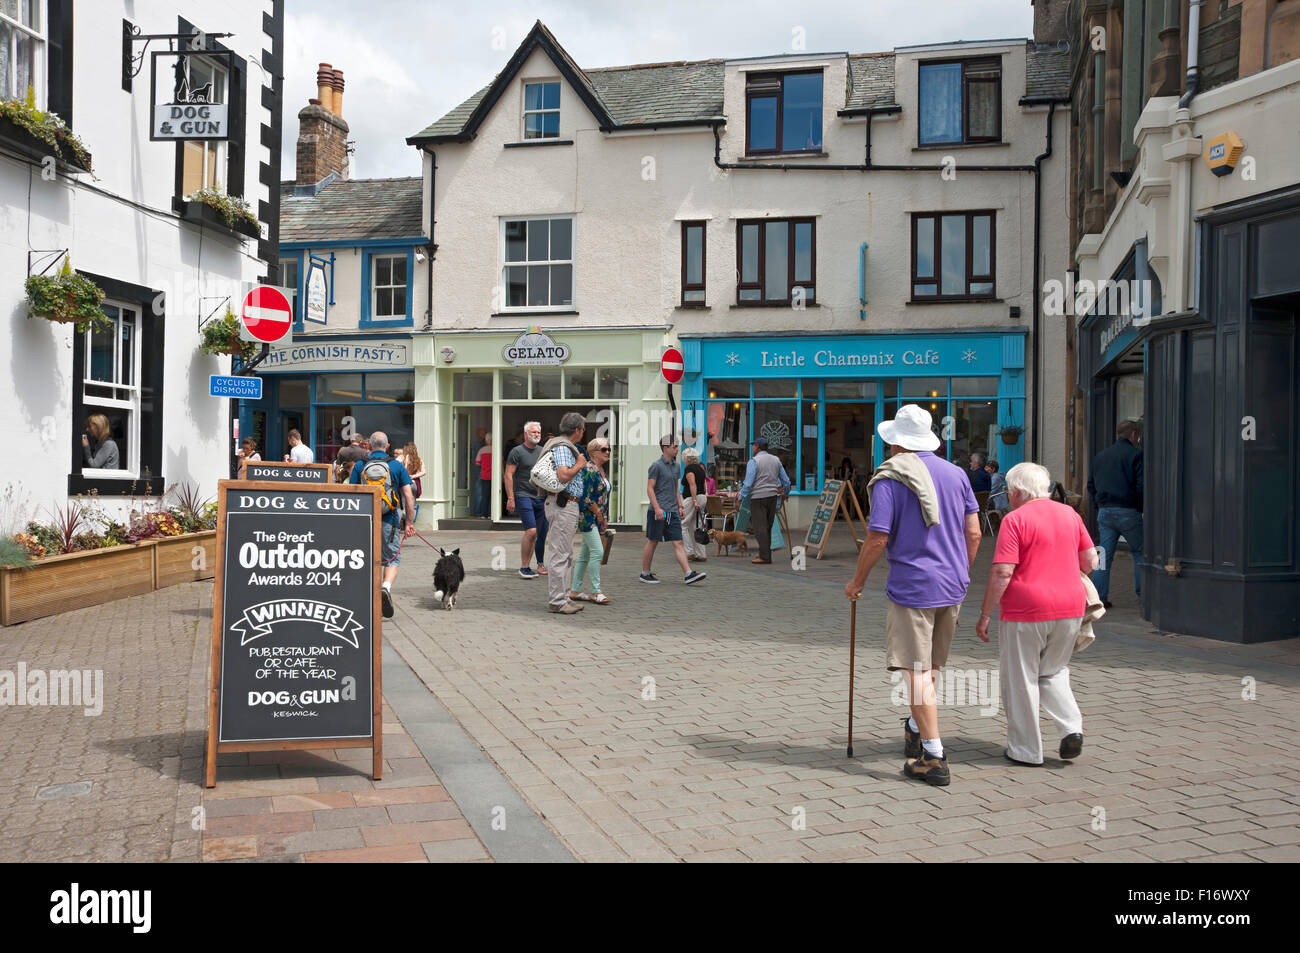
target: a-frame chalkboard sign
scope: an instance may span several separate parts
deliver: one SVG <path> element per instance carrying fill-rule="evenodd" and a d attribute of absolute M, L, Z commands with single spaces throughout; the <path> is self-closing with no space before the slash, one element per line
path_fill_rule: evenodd
<path fill-rule="evenodd" d="M 205 786 L 215 787 L 218 753 L 359 747 L 372 747 L 374 779 L 382 774 L 382 717 L 380 589 L 380 488 L 372 486 L 223 480 L 218 483 L 217 564 L 214 582 L 211 669 Z"/>
<path fill-rule="evenodd" d="M 857 498 L 846 481 L 830 479 L 826 481 L 816 506 L 805 540 L 805 552 L 815 546 L 817 550 L 816 559 L 821 560 L 828 539 L 831 527 L 836 517 L 842 513 L 853 535 L 857 548 L 861 550 L 867 531 L 867 520 L 862 511 Z M 862 525 L 863 538 L 859 539 L 848 501 L 852 499 L 852 507 Z"/>

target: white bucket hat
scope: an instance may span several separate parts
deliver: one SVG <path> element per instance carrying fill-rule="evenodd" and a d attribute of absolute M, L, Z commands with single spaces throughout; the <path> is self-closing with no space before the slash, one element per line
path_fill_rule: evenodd
<path fill-rule="evenodd" d="M 893 421 L 883 421 L 877 429 L 880 436 L 887 446 L 900 446 L 913 451 L 933 451 L 939 447 L 941 440 L 932 430 L 932 417 L 927 411 L 915 404 L 908 404 L 900 408 Z"/>

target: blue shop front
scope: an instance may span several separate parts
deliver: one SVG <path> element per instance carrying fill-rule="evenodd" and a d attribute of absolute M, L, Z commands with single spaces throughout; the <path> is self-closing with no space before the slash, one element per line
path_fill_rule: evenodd
<path fill-rule="evenodd" d="M 682 386 L 684 443 L 695 445 L 721 488 L 742 480 L 752 440 L 762 435 L 785 466 L 797 497 L 815 498 L 826 479 L 841 478 L 862 483 L 889 452 L 875 432 L 880 421 L 892 419 L 901 404 L 915 403 L 930 412 L 943 456 L 964 465 L 973 451 L 997 460 L 1003 471 L 1023 460 L 1025 417 L 1025 330 L 1024 329 L 897 334 L 809 335 L 705 335 L 680 337 L 686 367 Z M 791 517 L 800 526 L 803 507 L 797 499 Z"/>

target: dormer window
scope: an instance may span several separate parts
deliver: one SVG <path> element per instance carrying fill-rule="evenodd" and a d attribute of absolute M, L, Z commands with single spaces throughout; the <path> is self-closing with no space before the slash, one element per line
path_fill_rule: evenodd
<path fill-rule="evenodd" d="M 560 122 L 560 81 L 524 83 L 524 110 L 523 115 L 524 139 L 558 138 Z"/>
<path fill-rule="evenodd" d="M 951 62 L 924 62 L 919 65 L 919 144 L 923 146 L 993 142 L 1001 141 L 1001 66 L 999 58 Z"/>
<path fill-rule="evenodd" d="M 822 147 L 822 102 L 823 74 L 819 71 L 779 74 L 766 73 L 748 74 L 746 88 L 746 153 L 751 155 L 769 153 L 821 152 Z"/>

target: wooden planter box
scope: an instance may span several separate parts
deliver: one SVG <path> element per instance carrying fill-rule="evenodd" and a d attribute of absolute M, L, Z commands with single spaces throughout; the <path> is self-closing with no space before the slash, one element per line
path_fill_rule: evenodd
<path fill-rule="evenodd" d="M 216 530 L 154 540 L 155 589 L 160 589 L 183 582 L 199 581 L 213 578 L 215 574 L 216 556 Z M 195 547 L 201 547 L 203 552 L 202 569 L 193 569 L 196 556 Z"/>
<path fill-rule="evenodd" d="M 66 171 L 83 172 L 91 171 L 81 167 L 73 156 L 71 149 L 66 149 L 61 146 L 55 149 L 22 127 L 5 117 L 0 117 L 0 138 L 11 148 L 33 161 L 39 163 L 47 156 L 53 155 L 61 168 Z"/>
<path fill-rule="evenodd" d="M 260 227 L 237 218 L 233 225 L 228 225 L 220 212 L 203 202 L 195 201 L 182 201 L 173 199 L 174 207 L 179 215 L 184 220 L 255 240 L 260 239 Z"/>
<path fill-rule="evenodd" d="M 42 558 L 31 569 L 0 568 L 0 625 L 10 625 L 146 593 L 180 583 L 214 578 L 216 561 L 216 530 L 97 550 Z M 203 569 L 194 569 L 195 546 L 203 547 Z"/>
<path fill-rule="evenodd" d="M 42 558 L 30 569 L 0 568 L 0 624 L 9 625 L 154 591 L 154 541 L 85 552 Z"/>

